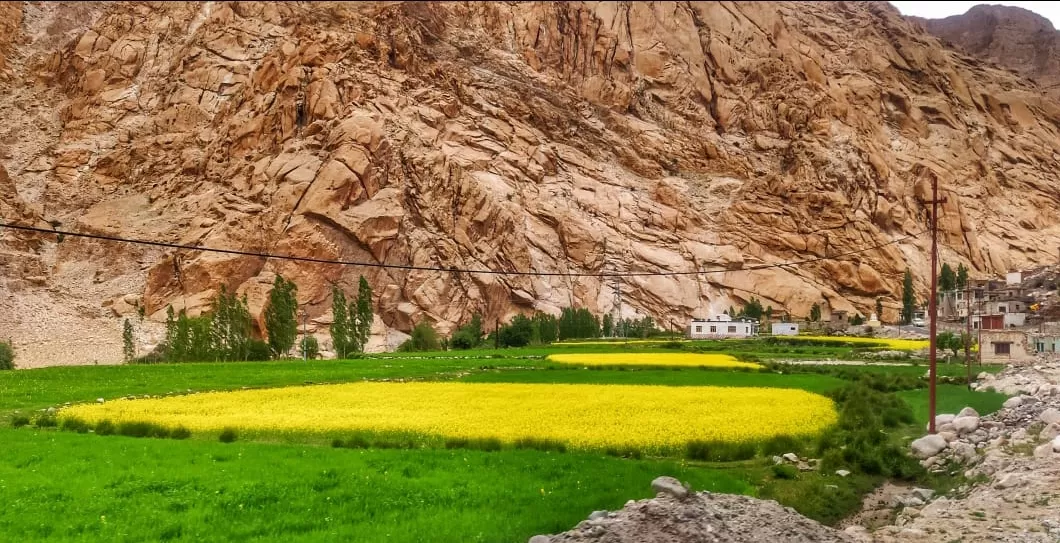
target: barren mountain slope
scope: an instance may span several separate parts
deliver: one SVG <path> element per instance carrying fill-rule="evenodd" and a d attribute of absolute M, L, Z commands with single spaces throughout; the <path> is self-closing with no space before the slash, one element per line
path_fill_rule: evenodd
<path fill-rule="evenodd" d="M 689 315 L 706 316 L 755 295 L 776 309 L 803 316 L 814 302 L 868 313 L 878 296 L 894 318 L 901 272 L 911 265 L 922 293 L 926 284 L 928 236 L 902 239 L 925 230 L 922 199 L 934 175 L 947 199 L 940 217 L 942 256 L 984 274 L 1053 259 L 1060 244 L 1058 106 L 1016 75 L 948 50 L 884 3 L 219 3 L 3 3 L 17 29 L 0 37 L 6 76 L 0 84 L 2 219 L 121 236 L 377 263 L 519 271 L 570 272 L 723 270 L 715 273 L 623 279 L 623 310 L 681 324 Z M 316 323 L 328 322 L 330 282 L 351 287 L 361 273 L 375 286 L 379 333 L 429 318 L 445 330 L 479 310 L 492 322 L 524 310 L 554 311 L 573 302 L 603 313 L 612 309 L 612 288 L 607 280 L 333 266 L 45 237 L 2 231 L 0 241 L 0 336 L 13 336 L 24 364 L 117 360 L 120 354 L 119 314 L 135 315 L 139 299 L 156 322 L 168 304 L 202 309 L 222 281 L 247 293 L 258 312 L 274 272 L 293 278 Z M 835 255 L 897 240 L 902 242 L 843 259 L 759 271 L 751 266 Z"/>
<path fill-rule="evenodd" d="M 1060 97 L 1060 34 L 1047 19 L 1031 11 L 1013 6 L 991 5 L 974 6 L 967 13 L 940 19 L 912 18 L 924 26 L 926 30 L 972 55 L 987 59 L 1036 81 L 1054 100 Z"/>

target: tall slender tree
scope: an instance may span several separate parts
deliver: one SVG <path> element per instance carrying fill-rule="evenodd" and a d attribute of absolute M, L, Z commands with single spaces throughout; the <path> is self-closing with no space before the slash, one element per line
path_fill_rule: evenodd
<path fill-rule="evenodd" d="M 265 323 L 270 349 L 275 357 L 289 352 L 294 345 L 297 334 L 297 286 L 291 281 L 284 279 L 281 275 L 277 274 L 270 292 L 268 304 L 265 310 Z"/>
<path fill-rule="evenodd" d="M 135 346 L 133 334 L 133 327 L 129 320 L 126 318 L 123 323 L 123 355 L 124 361 L 128 363 L 135 358 Z"/>
<path fill-rule="evenodd" d="M 235 292 L 229 292 L 224 284 L 213 303 L 212 314 L 211 332 L 213 339 L 213 353 L 216 358 L 225 361 L 240 361 L 247 360 L 249 356 L 251 338 L 252 324 L 246 296 L 239 298 Z"/>
<path fill-rule="evenodd" d="M 349 325 L 350 318 L 346 301 L 345 293 L 334 284 L 332 287 L 332 300 L 333 320 L 329 330 L 332 339 L 333 347 L 336 353 L 337 358 L 344 359 L 349 356 L 352 352 L 350 348 Z"/>
<path fill-rule="evenodd" d="M 956 287 L 957 278 L 955 273 L 948 263 L 944 263 L 941 269 L 938 282 L 938 291 L 945 292 L 953 291 Z"/>
<path fill-rule="evenodd" d="M 353 317 L 353 336 L 356 346 L 356 352 L 363 352 L 370 336 L 373 318 L 372 303 L 372 288 L 362 275 L 359 279 L 358 293 L 355 305 L 349 312 Z"/>
<path fill-rule="evenodd" d="M 911 273 L 908 268 L 903 276 L 902 297 L 902 309 L 901 320 L 903 324 L 908 324 L 912 321 L 916 304 L 915 297 L 915 293 L 913 289 L 913 281 Z"/>
<path fill-rule="evenodd" d="M 962 290 L 966 288 L 968 284 L 968 277 L 969 271 L 967 267 L 962 263 L 958 265 L 956 274 L 955 285 L 957 289 Z"/>

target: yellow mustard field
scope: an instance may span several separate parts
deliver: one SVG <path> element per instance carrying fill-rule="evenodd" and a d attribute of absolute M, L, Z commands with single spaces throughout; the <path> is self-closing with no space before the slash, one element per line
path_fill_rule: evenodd
<path fill-rule="evenodd" d="M 684 366 L 722 368 L 762 369 L 759 364 L 739 361 L 730 355 L 722 354 L 676 353 L 558 353 L 549 355 L 546 359 L 555 363 L 588 366 L 632 365 L 655 366 Z"/>
<path fill-rule="evenodd" d="M 853 344 L 881 344 L 886 348 L 892 350 L 914 350 L 927 349 L 929 346 L 929 340 L 896 339 L 861 337 L 806 336 L 797 336 L 785 337 L 785 339 L 804 340 Z"/>
<path fill-rule="evenodd" d="M 797 389 L 553 384 L 430 383 L 361 383 L 207 393 L 154 399 L 124 400 L 68 407 L 59 412 L 60 419 L 75 418 L 94 425 L 105 419 L 117 424 L 123 422 L 152 422 L 171 429 L 182 425 L 194 433 L 213 432 L 229 427 L 243 431 L 337 435 L 344 431 L 410 432 L 454 438 L 496 438 L 508 444 L 523 438 L 550 439 L 578 448 L 629 446 L 645 450 L 672 450 L 694 440 L 751 441 L 782 435 L 816 435 L 838 420 L 832 400 L 825 397 Z"/>

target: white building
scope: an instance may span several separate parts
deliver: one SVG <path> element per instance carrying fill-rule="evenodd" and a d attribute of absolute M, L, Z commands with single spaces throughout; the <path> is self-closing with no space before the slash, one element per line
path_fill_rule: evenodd
<path fill-rule="evenodd" d="M 758 336 L 759 325 L 757 320 L 740 318 L 734 319 L 725 314 L 708 319 L 692 319 L 688 329 L 688 338 L 693 339 L 743 338 Z"/>
<path fill-rule="evenodd" d="M 771 323 L 771 332 L 773 336 L 797 336 L 799 332 L 799 325 L 796 323 Z"/>

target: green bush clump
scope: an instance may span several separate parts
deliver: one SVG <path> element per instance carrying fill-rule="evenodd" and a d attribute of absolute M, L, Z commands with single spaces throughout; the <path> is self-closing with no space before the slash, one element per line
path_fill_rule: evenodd
<path fill-rule="evenodd" d="M 66 418 L 62 420 L 60 427 L 62 430 L 69 431 L 73 431 L 79 433 L 86 433 L 92 428 L 87 423 L 80 419 L 74 418 Z"/>
<path fill-rule="evenodd" d="M 179 426 L 170 431 L 170 436 L 172 439 L 181 440 L 185 439 L 190 438 L 191 434 L 190 430 L 183 426 Z"/>
<path fill-rule="evenodd" d="M 14 357 L 15 355 L 13 347 L 10 342 L 0 341 L 0 370 L 14 370 Z"/>
<path fill-rule="evenodd" d="M 861 383 L 855 383 L 833 392 L 832 396 L 839 407 L 839 421 L 837 425 L 823 434 L 818 442 L 817 453 L 820 457 L 822 470 L 829 471 L 842 468 L 867 474 L 902 479 L 911 479 L 923 473 L 923 469 L 918 462 L 907 454 L 903 448 L 889 439 L 887 429 L 914 421 L 911 409 L 894 394 L 881 392 Z"/>
<path fill-rule="evenodd" d="M 786 435 L 777 435 L 763 442 L 761 446 L 761 454 L 764 456 L 774 456 L 789 453 L 801 454 L 804 449 L 804 444 L 794 437 Z"/>
<path fill-rule="evenodd" d="M 25 415 L 18 414 L 11 417 L 11 426 L 14 428 L 20 428 L 29 425 L 31 421 L 29 417 Z"/>
<path fill-rule="evenodd" d="M 54 413 L 44 413 L 35 418 L 34 424 L 36 428 L 52 428 L 58 426 L 58 421 Z"/>
<path fill-rule="evenodd" d="M 115 434 L 131 437 L 136 437 L 141 438 L 145 437 L 166 438 L 170 436 L 169 430 L 163 426 L 153 423 L 141 421 L 123 421 L 118 424 L 115 429 Z"/>
<path fill-rule="evenodd" d="M 219 436 L 219 440 L 224 443 L 230 443 L 236 441 L 237 437 L 237 433 L 235 429 L 229 427 L 222 430 Z"/>
<path fill-rule="evenodd" d="M 116 433 L 116 428 L 114 424 L 109 420 L 102 420 L 97 423 L 94 430 L 97 435 L 112 435 Z"/>
<path fill-rule="evenodd" d="M 784 464 L 774 464 L 772 467 L 772 472 L 775 478 L 791 480 L 798 478 L 798 469 L 792 465 Z"/>

